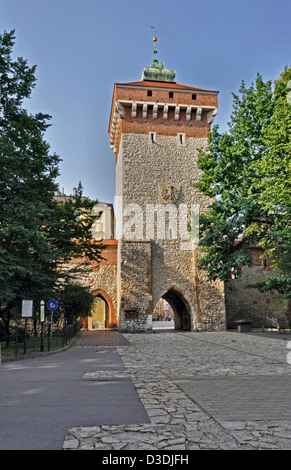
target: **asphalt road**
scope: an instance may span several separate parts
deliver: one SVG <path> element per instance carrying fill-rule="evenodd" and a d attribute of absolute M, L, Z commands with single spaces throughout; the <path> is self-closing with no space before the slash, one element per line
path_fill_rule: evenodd
<path fill-rule="evenodd" d="M 131 380 L 127 378 L 117 379 L 92 379 L 82 378 L 85 372 L 104 370 L 123 370 L 124 366 L 115 348 L 89 347 L 75 347 L 63 352 L 45 357 L 0 364 L 0 450 L 60 450 L 65 436 L 69 427 L 76 426 L 110 425 L 148 423 L 149 419 Z"/>

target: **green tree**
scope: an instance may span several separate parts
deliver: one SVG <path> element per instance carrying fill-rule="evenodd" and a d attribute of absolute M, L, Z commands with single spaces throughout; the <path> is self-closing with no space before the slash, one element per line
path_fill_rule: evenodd
<path fill-rule="evenodd" d="M 78 318 L 83 317 L 90 316 L 91 312 L 91 308 L 94 300 L 94 297 L 90 290 L 90 288 L 82 285 L 76 282 L 73 282 L 66 285 L 65 286 L 60 293 L 59 300 L 59 310 L 62 314 L 67 325 L 69 325 L 74 323 Z"/>
<path fill-rule="evenodd" d="M 51 118 L 48 114 L 38 113 L 34 115 L 28 113 L 23 104 L 24 100 L 29 98 L 36 82 L 35 74 L 36 66 L 29 67 L 26 60 L 22 58 L 13 59 L 14 31 L 0 35 L 0 86 L 1 92 L 0 115 L 0 287 L 0 315 L 8 333 L 13 308 L 17 307 L 18 313 L 21 299 L 25 297 L 32 297 L 35 301 L 47 297 L 62 281 L 61 264 L 73 258 L 85 256 L 89 260 L 97 260 L 101 258 L 102 245 L 93 242 L 90 229 L 94 220 L 91 216 L 91 208 L 97 201 L 92 202 L 82 197 L 82 186 L 78 188 L 77 197 L 59 206 L 53 198 L 57 188 L 56 179 L 59 174 L 58 166 L 61 159 L 55 154 L 50 154 L 50 145 L 43 139 Z"/>
<path fill-rule="evenodd" d="M 275 268 L 282 268 L 282 263 L 277 263 L 283 247 L 287 247 L 286 239 L 287 233 L 286 226 L 290 221 L 290 212 L 287 207 L 287 182 L 289 178 L 287 174 L 288 163 L 290 169 L 290 140 L 290 130 L 285 129 L 285 160 L 279 161 L 278 148 L 282 152 L 281 126 L 285 126 L 279 111 L 279 89 L 283 89 L 281 81 L 277 83 L 274 97 L 271 80 L 265 83 L 258 73 L 255 83 L 248 88 L 242 83 L 238 95 L 233 94 L 233 110 L 227 132 L 220 134 L 218 126 L 214 127 L 209 139 L 208 149 L 200 151 L 198 166 L 203 172 L 202 178 L 195 186 L 212 200 L 209 211 L 200 216 L 200 245 L 203 253 L 199 261 L 199 266 L 207 272 L 209 279 L 227 280 L 229 272 L 240 278 L 242 265 L 252 266 L 252 256 L 249 248 L 251 244 L 259 244 L 265 251 L 265 256 L 272 256 Z M 263 285 L 257 286 L 262 290 L 266 289 L 269 280 Z M 277 181 L 278 172 L 281 172 L 281 183 Z M 290 115 L 290 109 L 286 108 L 286 113 Z M 282 196 L 285 202 L 281 204 Z M 278 291 L 281 286 L 276 285 Z M 276 182 L 276 188 L 272 185 Z M 285 287 L 283 292 L 287 294 Z"/>
<path fill-rule="evenodd" d="M 291 301 L 291 215 L 291 100 L 289 95 L 291 87 L 291 68 L 286 67 L 275 84 L 273 99 L 274 108 L 271 122 L 267 129 L 264 137 L 267 145 L 267 149 L 263 157 L 257 164 L 259 178 L 258 182 L 259 204 L 262 211 L 268 214 L 268 221 L 262 221 L 249 227 L 249 231 L 255 231 L 260 244 L 263 248 L 265 256 L 273 259 L 272 267 L 277 270 L 278 275 L 269 277 L 265 283 L 259 283 L 254 286 L 263 291 L 273 289 L 277 290 Z"/>

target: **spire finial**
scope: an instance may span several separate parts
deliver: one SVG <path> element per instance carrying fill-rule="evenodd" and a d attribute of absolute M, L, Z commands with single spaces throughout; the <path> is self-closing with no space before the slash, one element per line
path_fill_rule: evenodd
<path fill-rule="evenodd" d="M 164 63 L 158 61 L 157 57 L 157 53 L 156 42 L 157 44 L 156 27 L 151 25 L 151 29 L 154 29 L 155 31 L 153 39 L 154 45 L 154 60 L 151 62 L 150 67 L 146 67 L 144 68 L 141 80 L 159 81 L 170 82 L 174 82 L 176 73 L 174 70 L 170 70 L 166 69 Z"/>
<path fill-rule="evenodd" d="M 156 32 L 156 28 L 155 26 L 151 26 L 151 29 L 154 29 L 155 33 L 154 34 L 153 40 L 154 44 L 154 55 L 155 59 L 153 60 L 157 61 L 157 52 L 156 45 L 157 41 Z"/>

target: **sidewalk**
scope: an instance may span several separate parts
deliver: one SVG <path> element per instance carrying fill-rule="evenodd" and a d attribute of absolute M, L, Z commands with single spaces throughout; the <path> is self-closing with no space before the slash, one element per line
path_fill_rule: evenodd
<path fill-rule="evenodd" d="M 74 346 L 57 354 L 32 357 L 0 364 L 0 450 L 61 450 L 68 429 L 74 426 L 111 425 L 135 424 L 136 422 L 149 423 L 149 419 L 130 378 L 103 380 L 96 381 L 84 378 L 85 374 L 98 371 L 105 374 L 109 371 L 115 371 L 117 375 L 124 370 L 124 365 L 116 349 L 116 344 L 129 344 L 118 332 L 109 332 L 98 339 L 97 345 L 92 334 L 86 341 L 86 335 L 82 335 L 78 347 Z M 96 346 L 89 345 L 94 342 Z M 108 344 L 114 344 L 108 348 Z"/>
<path fill-rule="evenodd" d="M 100 381 L 110 379 L 126 378 L 131 379 L 150 420 L 150 423 L 112 426 L 104 425 L 71 427 L 68 431 L 63 444 L 63 449 L 128 450 L 205 450 L 210 449 L 243 450 L 256 450 L 260 449 L 279 450 L 291 450 L 291 366 L 287 362 L 289 336 L 272 337 L 271 335 L 241 334 L 234 332 L 195 333 L 189 332 L 175 332 L 171 331 L 145 334 L 123 334 L 127 344 L 114 346 L 125 366 L 124 370 L 109 370 L 89 371 L 84 374 L 84 379 Z M 104 342 L 104 360 L 111 350 L 113 346 Z"/>

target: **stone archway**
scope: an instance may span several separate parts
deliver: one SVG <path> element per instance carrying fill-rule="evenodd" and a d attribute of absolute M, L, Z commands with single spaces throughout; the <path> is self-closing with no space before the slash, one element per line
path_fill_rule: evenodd
<path fill-rule="evenodd" d="M 104 302 L 104 310 L 105 308 L 104 317 L 104 328 L 115 328 L 117 327 L 116 314 L 113 302 L 112 301 L 108 294 L 103 290 L 99 289 L 97 289 L 92 292 L 96 299 L 99 299 Z M 93 307 L 94 309 L 94 304 Z"/>
<path fill-rule="evenodd" d="M 182 292 L 172 286 L 166 293 L 162 295 L 162 298 L 166 300 L 170 305 L 174 313 L 174 323 L 175 329 L 179 330 L 183 330 L 190 331 L 191 329 L 191 309 L 186 299 Z"/>

